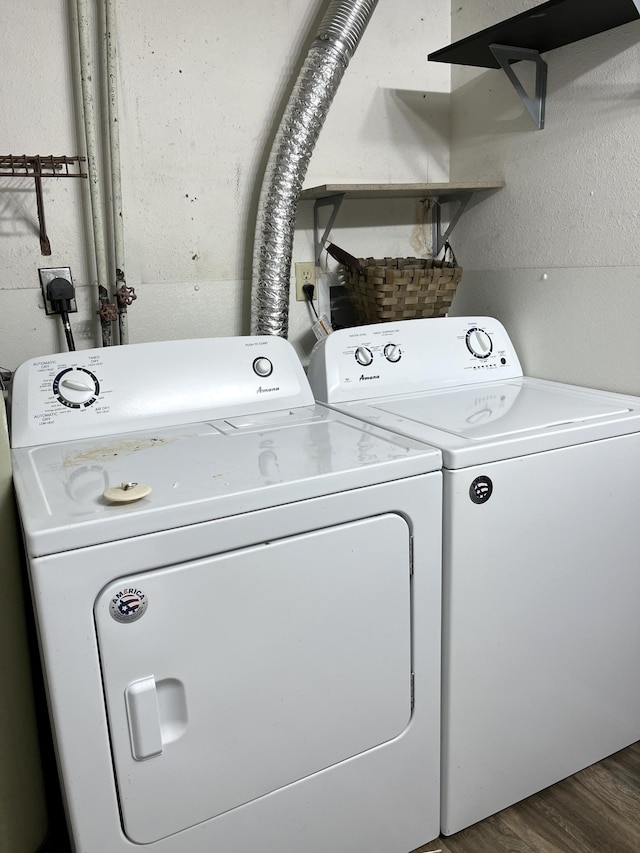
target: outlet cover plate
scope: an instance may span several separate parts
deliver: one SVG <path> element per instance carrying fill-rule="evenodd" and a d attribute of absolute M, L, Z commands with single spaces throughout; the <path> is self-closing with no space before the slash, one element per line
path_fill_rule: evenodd
<path fill-rule="evenodd" d="M 54 311 L 50 301 L 47 299 L 47 286 L 49 282 L 56 278 L 63 278 L 73 284 L 70 267 L 63 268 L 42 268 L 38 269 L 45 310 L 47 315 L 57 315 L 58 312 Z M 71 300 L 71 307 L 68 313 L 77 313 L 77 306 L 75 298 Z"/>
<path fill-rule="evenodd" d="M 307 298 L 302 289 L 304 285 L 308 284 L 316 286 L 316 268 L 314 262 L 295 262 L 295 269 L 296 295 L 296 301 L 307 301 Z M 314 300 L 317 296 L 314 290 Z"/>

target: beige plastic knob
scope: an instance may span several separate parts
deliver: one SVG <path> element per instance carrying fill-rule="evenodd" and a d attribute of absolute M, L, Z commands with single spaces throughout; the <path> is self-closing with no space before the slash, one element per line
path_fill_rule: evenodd
<path fill-rule="evenodd" d="M 114 503 L 127 503 L 139 500 L 144 497 L 150 494 L 152 490 L 150 486 L 133 482 L 121 483 L 120 486 L 108 488 L 103 494 L 104 498 Z"/>

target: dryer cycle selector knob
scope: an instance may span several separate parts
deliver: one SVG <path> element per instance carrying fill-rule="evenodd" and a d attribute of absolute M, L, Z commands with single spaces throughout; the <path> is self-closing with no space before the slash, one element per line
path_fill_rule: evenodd
<path fill-rule="evenodd" d="M 100 391 L 100 387 L 97 377 L 86 368 L 68 368 L 59 373 L 55 378 L 53 384 L 53 393 L 61 404 L 76 409 L 88 407 L 95 402 Z"/>
<path fill-rule="evenodd" d="M 492 351 L 492 341 L 488 334 L 482 329 L 474 327 L 467 332 L 466 337 L 466 343 L 467 347 L 474 357 L 484 359 L 490 356 Z"/>
<path fill-rule="evenodd" d="M 253 362 L 253 369 L 256 374 L 261 377 L 268 377 L 273 371 L 273 366 L 271 361 L 265 357 L 258 357 Z"/>
<path fill-rule="evenodd" d="M 400 360 L 401 356 L 401 350 L 399 346 L 392 343 L 390 343 L 385 345 L 383 352 L 385 357 L 388 361 L 392 363 L 396 363 Z"/>
<path fill-rule="evenodd" d="M 368 366 L 372 363 L 373 359 L 373 353 L 368 347 L 360 346 L 356 348 L 354 355 L 357 362 L 362 366 Z"/>

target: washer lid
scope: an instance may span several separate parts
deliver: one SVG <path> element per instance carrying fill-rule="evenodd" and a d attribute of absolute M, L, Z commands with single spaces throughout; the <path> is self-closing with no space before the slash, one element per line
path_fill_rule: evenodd
<path fill-rule="evenodd" d="M 505 384 L 472 386 L 436 394 L 390 401 L 372 406 L 377 408 L 474 441 L 498 439 L 530 431 L 536 431 L 628 413 L 632 410 L 614 397 L 610 400 L 594 399 L 562 391 L 560 387 L 531 387 L 517 380 Z"/>
<path fill-rule="evenodd" d="M 629 434 L 640 432 L 640 398 L 589 389 L 545 380 L 524 377 L 503 382 L 485 383 L 469 386 L 339 404 L 341 410 L 375 425 L 424 441 L 441 449 L 445 469 L 457 469 Z"/>

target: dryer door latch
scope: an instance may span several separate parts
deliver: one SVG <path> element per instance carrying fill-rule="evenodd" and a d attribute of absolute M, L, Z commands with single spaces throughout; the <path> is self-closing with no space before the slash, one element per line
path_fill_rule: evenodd
<path fill-rule="evenodd" d="M 153 675 L 132 682 L 125 688 L 125 701 L 128 719 L 132 753 L 135 760 L 143 760 L 162 753 L 163 748 L 155 679 Z"/>

